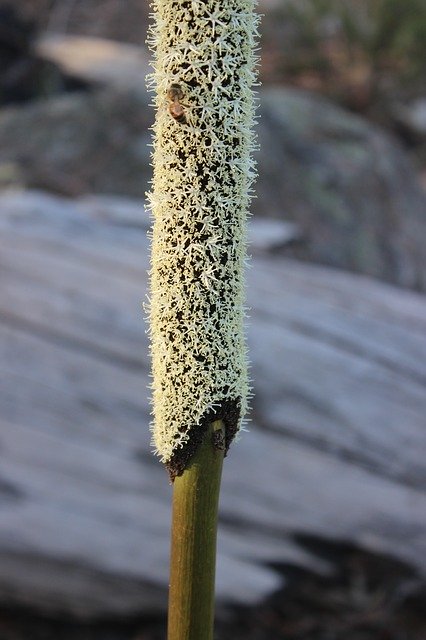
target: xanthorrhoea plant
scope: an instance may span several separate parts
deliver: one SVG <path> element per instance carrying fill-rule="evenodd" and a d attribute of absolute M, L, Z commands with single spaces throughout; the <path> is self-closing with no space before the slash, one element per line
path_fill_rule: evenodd
<path fill-rule="evenodd" d="M 253 144 L 252 126 L 254 114 L 252 90 L 256 58 L 254 48 L 257 29 L 254 0 L 154 0 L 154 24 L 151 31 L 151 44 L 155 55 L 152 82 L 155 89 L 156 119 L 154 127 L 153 186 L 150 197 L 154 220 L 152 244 L 150 318 L 153 374 L 154 436 L 155 447 L 176 485 L 194 461 L 207 432 L 211 431 L 211 448 L 223 456 L 240 427 L 247 405 L 248 386 L 247 359 L 243 327 L 244 311 L 244 270 L 246 251 L 246 221 L 253 170 L 251 155 Z M 201 468 L 200 473 L 206 475 L 209 471 Z"/>

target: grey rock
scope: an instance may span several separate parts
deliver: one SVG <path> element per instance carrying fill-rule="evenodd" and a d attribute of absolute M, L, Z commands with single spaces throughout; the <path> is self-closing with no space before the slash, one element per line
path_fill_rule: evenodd
<path fill-rule="evenodd" d="M 35 49 L 40 58 L 53 62 L 69 74 L 84 81 L 98 85 L 111 85 L 126 89 L 144 83 L 145 77 L 149 71 L 147 52 L 143 47 L 102 38 L 72 35 L 61 33 L 46 33 L 41 36 L 35 45 Z"/>
<path fill-rule="evenodd" d="M 413 134 L 422 140 L 426 140 L 426 97 L 422 96 L 417 98 L 411 102 L 402 105 L 400 104 L 395 106 L 393 110 L 393 114 L 396 120 L 404 126 Z"/>
<path fill-rule="evenodd" d="M 150 448 L 149 365 L 147 337 L 141 306 L 147 290 L 149 247 L 146 216 L 140 203 L 90 195 L 75 201 L 38 192 L 5 192 L 0 199 L 0 605 L 27 605 L 41 612 L 63 612 L 84 618 L 148 613 L 165 609 L 167 597 L 170 505 L 171 491 L 166 472 L 153 456 Z M 249 334 L 254 396 L 249 433 L 232 445 L 225 467 L 221 506 L 217 588 L 220 605 L 255 603 L 282 584 L 271 563 L 282 563 L 327 573 L 334 568 L 311 547 L 302 546 L 302 535 L 333 541 L 342 541 L 407 562 L 426 579 L 426 467 L 425 463 L 426 367 L 426 303 L 424 297 L 367 278 L 273 256 L 256 254 L 247 275 L 250 312 Z M 142 223 L 134 224 L 140 206 Z"/>
<path fill-rule="evenodd" d="M 410 288 L 426 290 L 426 253 L 424 245 L 426 234 L 426 192 L 421 188 L 413 167 L 399 144 L 379 128 L 315 95 L 297 90 L 272 88 L 262 91 L 261 98 L 260 151 L 259 155 L 260 175 L 257 187 L 256 211 L 267 210 L 270 214 L 297 222 L 308 241 L 292 253 L 307 260 L 366 274 Z"/>

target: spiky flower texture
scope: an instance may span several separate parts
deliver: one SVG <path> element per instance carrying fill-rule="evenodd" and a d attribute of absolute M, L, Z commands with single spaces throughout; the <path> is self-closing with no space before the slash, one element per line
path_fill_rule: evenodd
<path fill-rule="evenodd" d="M 246 221 L 254 172 L 252 157 L 254 108 L 252 88 L 255 80 L 257 21 L 253 0 L 155 0 L 151 44 L 154 54 L 154 72 L 150 79 L 155 90 L 156 118 L 154 127 L 153 186 L 149 197 L 154 219 L 152 238 L 150 320 L 153 375 L 154 441 L 157 452 L 173 477 L 182 473 L 198 445 L 209 422 L 222 418 L 225 425 L 225 451 L 240 427 L 247 407 L 248 386 L 247 359 L 244 331 L 244 270 L 246 259 Z"/>

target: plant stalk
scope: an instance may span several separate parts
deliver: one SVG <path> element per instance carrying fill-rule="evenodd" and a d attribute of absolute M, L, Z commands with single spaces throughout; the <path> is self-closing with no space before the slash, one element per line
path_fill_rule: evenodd
<path fill-rule="evenodd" d="M 190 464 L 183 474 L 175 478 L 173 492 L 170 581 L 168 623 L 168 640 L 209 640 L 213 639 L 217 520 L 220 486 L 224 451 L 220 444 L 224 442 L 224 423 L 219 420 L 210 424 L 202 441 Z"/>

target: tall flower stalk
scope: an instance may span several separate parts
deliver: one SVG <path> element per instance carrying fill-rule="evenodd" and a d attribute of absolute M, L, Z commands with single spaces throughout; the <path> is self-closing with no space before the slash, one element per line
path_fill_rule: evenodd
<path fill-rule="evenodd" d="M 153 0 L 154 22 L 150 36 L 154 59 L 154 70 L 151 80 L 155 93 L 156 119 L 154 127 L 153 182 L 150 198 L 154 219 L 152 243 L 150 313 L 154 419 L 153 434 L 156 451 L 167 467 L 174 485 L 169 640 L 211 638 L 211 631 L 200 636 L 200 627 L 186 622 L 181 625 L 186 631 L 174 632 L 183 609 L 191 609 L 184 616 L 193 617 L 200 608 L 193 596 L 194 592 L 203 593 L 203 567 L 196 567 L 185 539 L 196 556 L 200 543 L 214 548 L 204 551 L 214 571 L 207 571 L 211 583 L 214 579 L 215 522 L 220 480 L 221 462 L 241 424 L 247 407 L 248 387 L 247 358 L 244 331 L 244 269 L 246 257 L 246 220 L 253 177 L 253 140 L 252 129 L 254 114 L 252 88 L 255 78 L 257 18 L 254 12 L 254 0 Z M 202 540 L 207 520 L 214 535 Z M 184 572 L 186 585 L 179 582 Z M 212 585 L 208 597 L 212 606 Z"/>

